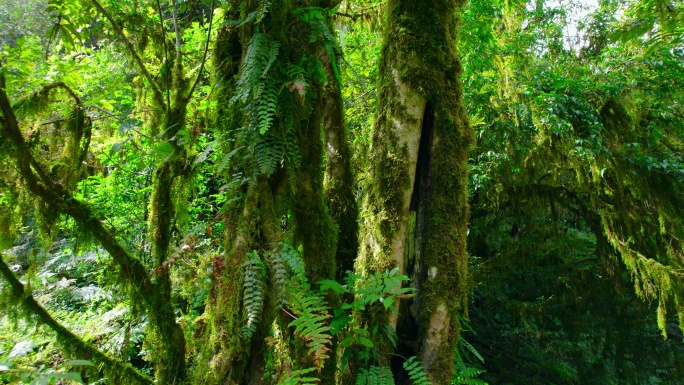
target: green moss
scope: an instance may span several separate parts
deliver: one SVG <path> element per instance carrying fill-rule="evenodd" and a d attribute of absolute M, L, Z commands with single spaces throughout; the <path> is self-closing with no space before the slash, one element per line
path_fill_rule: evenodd
<path fill-rule="evenodd" d="M 411 172 L 406 148 L 398 144 L 398 138 L 395 134 L 394 119 L 407 120 L 406 109 L 397 101 L 402 100 L 396 85 L 395 75 L 412 92 L 425 98 L 434 111 L 434 123 L 428 186 L 427 200 L 418 205 L 419 215 L 427 218 L 427 228 L 420 228 L 423 250 L 418 252 L 420 271 L 416 272 L 420 307 L 416 310 L 421 339 L 426 342 L 429 327 L 439 306 L 446 306 L 447 315 L 438 317 L 448 323 L 433 362 L 424 362 L 434 383 L 449 383 L 453 365 L 453 356 L 460 329 L 459 316 L 466 314 L 468 281 L 467 270 L 466 238 L 468 218 L 467 192 L 468 154 L 473 138 L 462 103 L 461 66 L 456 54 L 456 41 L 459 21 L 458 13 L 463 1 L 394 1 L 388 4 L 388 16 L 381 68 L 379 107 L 373 139 L 370 162 L 374 169 L 365 204 L 362 258 L 359 271 L 375 271 L 388 268 L 394 263 L 388 259 L 392 239 L 401 227 L 405 193 L 410 188 Z"/>

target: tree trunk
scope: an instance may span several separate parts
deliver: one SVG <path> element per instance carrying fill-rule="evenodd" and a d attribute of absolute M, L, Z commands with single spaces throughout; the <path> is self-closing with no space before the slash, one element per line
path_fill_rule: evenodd
<path fill-rule="evenodd" d="M 279 288 L 268 281 L 262 294 L 263 306 L 255 333 L 250 335 L 242 329 L 250 316 L 245 309 L 245 263 L 256 254 L 264 262 L 266 275 L 273 276 L 272 258 L 288 243 L 295 250 L 300 249 L 308 282 L 334 278 L 337 231 L 326 204 L 323 187 L 324 153 L 322 133 L 324 100 L 323 81 L 314 74 L 315 60 L 323 50 L 319 35 L 317 40 L 310 38 L 315 32 L 310 20 L 300 12 L 316 12 L 312 5 L 271 2 L 267 15 L 255 16 L 259 21 L 239 27 L 230 26 L 219 32 L 216 53 L 222 87 L 219 99 L 218 125 L 225 143 L 229 143 L 226 153 L 235 151 L 225 174 L 229 183 L 237 174 L 244 175 L 249 183 L 235 189 L 235 195 L 242 198 L 232 204 L 226 217 L 225 254 L 217 257 L 214 263 L 214 283 L 206 314 L 205 344 L 199 356 L 196 382 L 204 384 L 252 384 L 273 383 L 274 379 L 264 375 L 269 374 L 278 380 L 292 371 L 313 366 L 307 344 L 294 335 L 288 325 L 293 319 L 275 305 Z M 263 106 L 273 106 L 275 112 L 265 121 Z M 261 12 L 257 4 L 250 4 L 246 14 Z M 264 55 L 274 60 L 271 65 L 261 67 Z M 334 371 L 308 375 L 332 378 Z M 273 343 L 283 347 L 276 355 Z M 294 35 L 286 34 L 290 29 L 302 32 Z M 250 97 L 241 99 L 241 95 L 251 92 Z M 328 362 L 325 367 L 334 368 L 334 363 Z M 231 18 L 238 19 L 238 14 L 231 14 Z"/>
<path fill-rule="evenodd" d="M 369 164 L 372 169 L 364 210 L 361 254 L 357 269 L 364 273 L 382 271 L 395 266 L 412 278 L 418 294 L 413 300 L 402 300 L 400 314 L 390 315 L 386 322 L 398 330 L 400 355 L 407 356 L 418 355 L 430 379 L 436 384 L 448 384 L 451 380 L 454 354 L 460 330 L 459 317 L 467 313 L 467 257 L 465 245 L 468 219 L 467 192 L 467 153 L 473 139 L 462 102 L 461 67 L 456 54 L 456 43 L 461 1 L 421 1 L 393 0 L 387 5 L 388 13 L 380 74 L 379 105 L 371 145 Z M 384 316 L 376 312 L 372 323 L 382 322 Z"/>

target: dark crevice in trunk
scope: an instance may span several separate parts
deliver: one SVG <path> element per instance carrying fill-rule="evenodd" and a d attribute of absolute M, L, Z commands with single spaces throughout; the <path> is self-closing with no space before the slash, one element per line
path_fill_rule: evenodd
<path fill-rule="evenodd" d="M 427 102 L 422 120 L 421 133 L 418 156 L 416 166 L 415 177 L 410 206 L 410 210 L 416 212 L 421 212 L 420 207 L 427 197 L 430 181 L 430 164 L 433 138 L 434 112 L 431 103 Z M 426 217 L 425 213 L 421 214 L 424 220 Z M 423 219 L 421 222 L 425 222 Z"/>
<path fill-rule="evenodd" d="M 427 213 L 431 174 L 431 164 L 434 124 L 434 109 L 429 101 L 425 108 L 421 126 L 421 135 L 415 173 L 415 177 L 410 206 L 414 222 L 407 236 L 409 245 L 406 258 L 406 274 L 412 278 L 412 286 L 419 290 L 421 282 L 425 279 L 426 272 L 421 263 L 420 258 L 424 251 L 424 236 L 427 226 Z M 406 358 L 417 355 L 420 347 L 419 320 L 415 315 L 420 313 L 420 305 L 417 301 L 418 297 L 400 300 L 399 313 L 397 325 L 397 333 L 398 339 L 396 351 L 398 355 L 392 358 L 392 370 L 397 384 L 411 383 L 407 375 L 401 366 Z"/>

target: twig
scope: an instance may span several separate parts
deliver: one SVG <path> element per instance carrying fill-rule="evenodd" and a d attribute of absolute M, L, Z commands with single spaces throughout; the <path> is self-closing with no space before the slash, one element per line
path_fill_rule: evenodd
<path fill-rule="evenodd" d="M 178 24 L 178 8 L 177 1 L 173 0 L 173 17 L 176 42 L 176 65 L 181 65 L 181 45 L 179 29 Z"/>
<path fill-rule="evenodd" d="M 86 107 L 91 108 L 93 108 L 111 117 L 120 121 L 124 120 L 119 116 L 101 107 L 95 105 L 91 105 Z"/>
<path fill-rule="evenodd" d="M 167 108 L 167 112 L 171 105 L 170 100 L 170 82 L 169 78 L 168 57 L 167 42 L 166 38 L 164 22 L 163 14 L 161 8 L 159 0 L 156 1 L 158 8 L 159 14 L 162 34 L 164 51 L 166 70 L 166 86 Z"/>
<path fill-rule="evenodd" d="M 123 41 L 126 47 L 138 65 L 140 70 L 148 81 L 153 91 L 155 97 L 160 105 L 164 106 L 164 100 L 162 94 L 150 73 L 145 66 L 140 56 L 130 40 L 126 37 L 121 28 L 115 21 L 113 18 L 97 0 L 90 0 L 94 5 L 104 16 L 111 24 L 112 26 Z"/>
<path fill-rule="evenodd" d="M 211 5 L 209 19 L 209 23 L 203 56 L 199 71 L 195 80 L 188 94 L 187 99 L 190 99 L 196 87 L 200 80 L 206 60 L 207 56 L 208 48 L 211 36 L 212 25 L 213 21 L 214 5 L 214 0 L 212 0 Z"/>
<path fill-rule="evenodd" d="M 298 318 L 289 312 L 284 308 L 282 308 L 280 309 L 294 319 L 297 320 Z"/>

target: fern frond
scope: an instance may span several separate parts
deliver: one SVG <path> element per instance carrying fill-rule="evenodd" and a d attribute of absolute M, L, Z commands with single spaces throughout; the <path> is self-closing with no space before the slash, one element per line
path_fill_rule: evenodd
<path fill-rule="evenodd" d="M 271 46 L 269 54 L 269 59 L 266 66 L 261 75 L 261 77 L 266 77 L 267 74 L 270 68 L 272 67 L 276 60 L 278 56 L 280 47 L 280 43 L 276 41 L 271 45 Z"/>
<path fill-rule="evenodd" d="M 282 379 L 278 382 L 278 385 L 301 385 L 314 384 L 321 381 L 320 379 L 312 377 L 301 377 L 317 369 L 313 367 L 312 368 L 308 368 L 300 370 L 294 371 L 288 376 L 286 378 Z"/>
<path fill-rule="evenodd" d="M 254 153 L 259 170 L 262 174 L 269 175 L 275 172 L 282 159 L 282 146 L 279 140 L 268 131 L 266 134 L 257 139 L 257 141 L 254 146 Z"/>
<path fill-rule="evenodd" d="M 283 260 L 288 266 L 296 277 L 300 279 L 306 279 L 306 274 L 305 269 L 304 262 L 299 252 L 292 247 L 291 245 L 287 244 L 283 244 L 280 255 Z"/>
<path fill-rule="evenodd" d="M 269 130 L 276 115 L 277 110 L 278 88 L 270 81 L 266 81 L 260 89 L 262 90 L 257 101 L 257 112 L 256 114 L 259 133 L 263 135 Z"/>
<path fill-rule="evenodd" d="M 411 380 L 414 385 L 430 385 L 432 384 L 424 370 L 420 362 L 415 356 L 413 356 L 403 363 L 403 367 L 408 374 Z"/>
<path fill-rule="evenodd" d="M 251 252 L 248 259 L 242 266 L 244 271 L 243 294 L 243 306 L 246 317 L 245 325 L 242 328 L 242 333 L 246 340 L 250 340 L 256 330 L 261 318 L 264 303 L 265 283 L 265 267 L 257 253 Z"/>
<path fill-rule="evenodd" d="M 326 302 L 321 296 L 316 293 L 311 291 L 308 284 L 293 282 L 290 286 L 290 308 L 292 312 L 297 318 L 288 325 L 295 328 L 295 334 L 306 342 L 315 365 L 319 372 L 322 370 L 325 360 L 329 358 L 329 354 L 332 337 L 330 333 L 331 328 L 324 322 L 331 317 Z"/>
<path fill-rule="evenodd" d="M 285 261 L 281 256 L 281 253 L 277 253 L 272 256 L 270 260 L 270 266 L 272 286 L 274 288 L 275 308 L 280 309 L 288 305 L 287 294 L 287 289 L 290 279 L 287 265 Z"/>
<path fill-rule="evenodd" d="M 255 33 L 249 41 L 247 51 L 242 63 L 240 76 L 237 82 L 237 91 L 233 101 L 248 102 L 256 91 L 260 80 L 270 60 L 271 52 L 271 45 L 264 33 Z"/>
<path fill-rule="evenodd" d="M 463 346 L 475 356 L 480 362 L 484 363 L 484 359 L 480 353 L 476 350 L 474 346 L 467 341 L 461 336 L 460 335 L 459 340 L 460 344 Z"/>
<path fill-rule="evenodd" d="M 372 366 L 367 370 L 364 368 L 359 369 L 355 385 L 393 385 L 395 384 L 392 373 L 389 367 L 385 366 Z"/>

